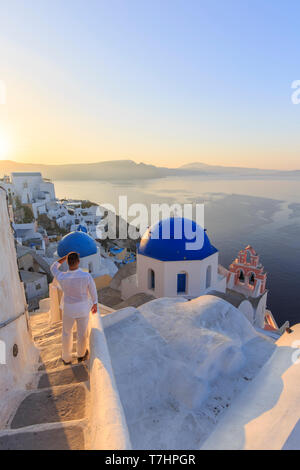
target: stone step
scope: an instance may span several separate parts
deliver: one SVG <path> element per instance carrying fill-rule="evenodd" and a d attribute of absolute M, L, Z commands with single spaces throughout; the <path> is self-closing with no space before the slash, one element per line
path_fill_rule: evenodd
<path fill-rule="evenodd" d="M 47 324 L 49 325 L 50 318 L 49 313 L 43 313 L 41 314 L 30 314 L 30 319 L 31 323 L 33 326 L 37 326 L 45 324 Z"/>
<path fill-rule="evenodd" d="M 58 344 L 52 345 L 49 347 L 44 348 L 40 349 L 40 362 L 47 362 L 61 356 L 62 347 L 61 342 Z M 73 344 L 73 348 L 72 350 L 75 354 L 76 350 L 76 343 L 74 340 Z"/>
<path fill-rule="evenodd" d="M 34 335 L 34 341 L 38 342 L 42 340 L 45 340 L 50 339 L 56 336 L 61 336 L 62 330 L 62 328 L 58 328 L 52 331 L 47 330 L 45 333 L 39 334 Z"/>
<path fill-rule="evenodd" d="M 43 426 L 31 426 L 27 428 L 23 428 L 17 432 L 9 432 L 1 436 L 0 437 L 0 450 L 85 450 L 84 431 L 83 426 L 81 425 L 72 424 L 67 426 L 62 426 L 60 422 L 53 425 L 45 425 L 50 429 L 38 429 Z"/>
<path fill-rule="evenodd" d="M 36 345 L 41 351 L 47 348 L 56 347 L 54 346 L 61 347 L 62 343 L 62 334 L 54 336 L 51 338 L 45 339 L 43 340 L 41 339 L 35 342 Z M 77 341 L 77 334 L 75 331 L 73 334 L 73 342 L 76 341 Z"/>
<path fill-rule="evenodd" d="M 40 351 L 40 357 L 39 372 L 36 379 L 38 383 L 36 390 L 30 391 L 20 404 L 10 424 L 10 429 L 0 432 L 0 450 L 71 450 L 81 450 L 85 448 L 84 438 L 86 422 L 86 415 L 89 398 L 89 381 L 88 361 L 78 364 L 76 354 L 76 327 L 73 336 L 73 354 L 72 365 L 68 366 L 64 365 L 61 358 L 61 349 L 62 321 L 49 325 L 49 318 L 47 314 L 30 318 L 34 340 Z"/>
<path fill-rule="evenodd" d="M 31 393 L 23 400 L 11 422 L 11 429 L 16 429 L 36 424 L 60 422 L 74 420 L 83 419 L 85 415 L 87 396 L 87 388 L 82 384 L 60 386 L 36 391 Z"/>
<path fill-rule="evenodd" d="M 49 319 L 35 319 L 33 320 L 31 316 L 30 320 L 32 332 L 35 334 L 39 334 L 45 331 L 47 331 L 52 330 L 61 326 L 61 322 L 58 323 L 58 322 L 52 325 L 49 325 Z"/>
<path fill-rule="evenodd" d="M 62 336 L 61 335 L 57 335 L 46 339 L 42 339 L 36 340 L 35 338 L 35 343 L 38 348 L 40 349 L 44 349 L 51 346 L 61 344 L 62 340 Z"/>
<path fill-rule="evenodd" d="M 53 387 L 54 386 L 71 384 L 84 382 L 88 381 L 89 373 L 88 375 L 88 370 L 85 364 L 77 364 L 79 365 L 67 366 L 62 369 L 55 371 L 43 374 L 40 378 L 38 384 L 38 389 Z"/>
<path fill-rule="evenodd" d="M 56 328 L 62 325 L 62 321 L 60 321 L 53 323 L 49 323 L 49 318 L 46 317 L 42 318 L 38 318 L 38 316 L 34 317 L 30 317 L 30 321 L 32 329 L 35 330 L 42 329 L 46 329 L 51 330 Z"/>
<path fill-rule="evenodd" d="M 65 368 L 66 367 L 71 367 L 69 366 L 65 366 L 62 361 L 61 356 L 62 355 L 58 355 L 58 356 L 50 360 L 48 360 L 44 362 L 39 366 L 38 371 L 53 371 L 57 369 Z M 74 354 L 72 358 L 72 366 L 77 364 L 77 356 Z M 86 361 L 81 364 L 87 364 L 87 361 Z"/>

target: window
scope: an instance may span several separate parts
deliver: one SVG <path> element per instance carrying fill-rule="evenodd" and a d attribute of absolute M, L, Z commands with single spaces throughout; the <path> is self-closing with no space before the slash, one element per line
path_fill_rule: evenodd
<path fill-rule="evenodd" d="M 187 275 L 186 273 L 181 273 L 177 274 L 177 292 L 178 294 L 182 293 L 186 293 Z"/>
<path fill-rule="evenodd" d="M 149 289 L 154 290 L 155 290 L 155 273 L 151 268 L 149 271 L 149 280 L 148 285 L 149 283 Z"/>
<path fill-rule="evenodd" d="M 241 269 L 240 271 L 239 275 L 239 279 L 238 277 L 240 283 L 244 283 L 245 282 L 245 278 L 244 273 Z"/>
<path fill-rule="evenodd" d="M 206 289 L 210 288 L 211 286 L 212 269 L 212 267 L 210 266 L 207 267 L 206 276 Z"/>
<path fill-rule="evenodd" d="M 250 273 L 249 280 L 249 284 L 253 286 L 254 286 L 255 282 L 255 275 L 254 273 Z"/>

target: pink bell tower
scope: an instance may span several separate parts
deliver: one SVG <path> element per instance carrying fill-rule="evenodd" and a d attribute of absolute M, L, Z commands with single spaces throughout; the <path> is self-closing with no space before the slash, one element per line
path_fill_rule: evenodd
<path fill-rule="evenodd" d="M 266 292 L 266 285 L 267 275 L 264 271 L 264 268 L 260 262 L 259 257 L 253 248 L 249 244 L 247 247 L 239 252 L 237 257 L 229 267 L 229 270 L 227 278 L 227 286 L 228 288 L 244 294 L 248 297 L 258 297 Z"/>

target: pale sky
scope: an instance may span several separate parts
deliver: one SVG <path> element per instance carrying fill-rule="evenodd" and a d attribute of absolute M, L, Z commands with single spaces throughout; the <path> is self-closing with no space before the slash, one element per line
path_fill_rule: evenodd
<path fill-rule="evenodd" d="M 0 94 L 0 159 L 37 163 L 67 163 L 92 162 L 114 159 L 129 159 L 173 167 L 196 161 L 214 164 L 286 169 L 300 169 L 300 105 L 291 104 L 292 82 L 300 79 L 299 56 L 300 32 L 300 2 L 295 0 L 35 0 L 0 0 L 0 82 L 6 86 L 5 104 Z"/>

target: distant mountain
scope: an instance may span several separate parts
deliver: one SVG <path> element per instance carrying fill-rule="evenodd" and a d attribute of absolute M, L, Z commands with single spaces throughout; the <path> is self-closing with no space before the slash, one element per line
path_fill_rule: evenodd
<path fill-rule="evenodd" d="M 22 163 L 6 160 L 0 162 L 0 176 L 14 172 L 41 172 L 44 177 L 54 180 L 131 180 L 161 178 L 169 176 L 210 175 L 231 176 L 235 177 L 276 176 L 281 177 L 300 176 L 300 170 L 294 171 L 263 170 L 252 168 L 229 167 L 209 165 L 200 162 L 184 165 L 178 168 L 173 168 L 159 167 L 152 165 L 141 163 L 136 163 L 131 160 L 108 161 L 86 164 L 50 165 Z"/>
<path fill-rule="evenodd" d="M 12 172 L 21 172 L 19 171 L 33 172 L 40 171 L 44 177 L 56 180 L 122 180 L 137 179 L 160 178 L 174 171 L 171 169 L 160 168 L 153 165 L 147 165 L 143 163 L 138 164 L 130 160 L 121 160 L 119 161 L 108 161 L 96 163 L 84 164 L 50 165 L 21 163 L 10 161 L 0 161 L 0 175 L 9 174 Z"/>
<path fill-rule="evenodd" d="M 205 173 L 227 175 L 238 176 L 251 176 L 249 175 L 258 176 L 275 176 L 300 175 L 300 170 L 290 171 L 270 170 L 253 168 L 224 166 L 212 165 L 207 164 L 200 162 L 193 162 L 195 163 L 186 164 L 179 167 L 181 170 L 190 171 L 195 171 Z"/>

